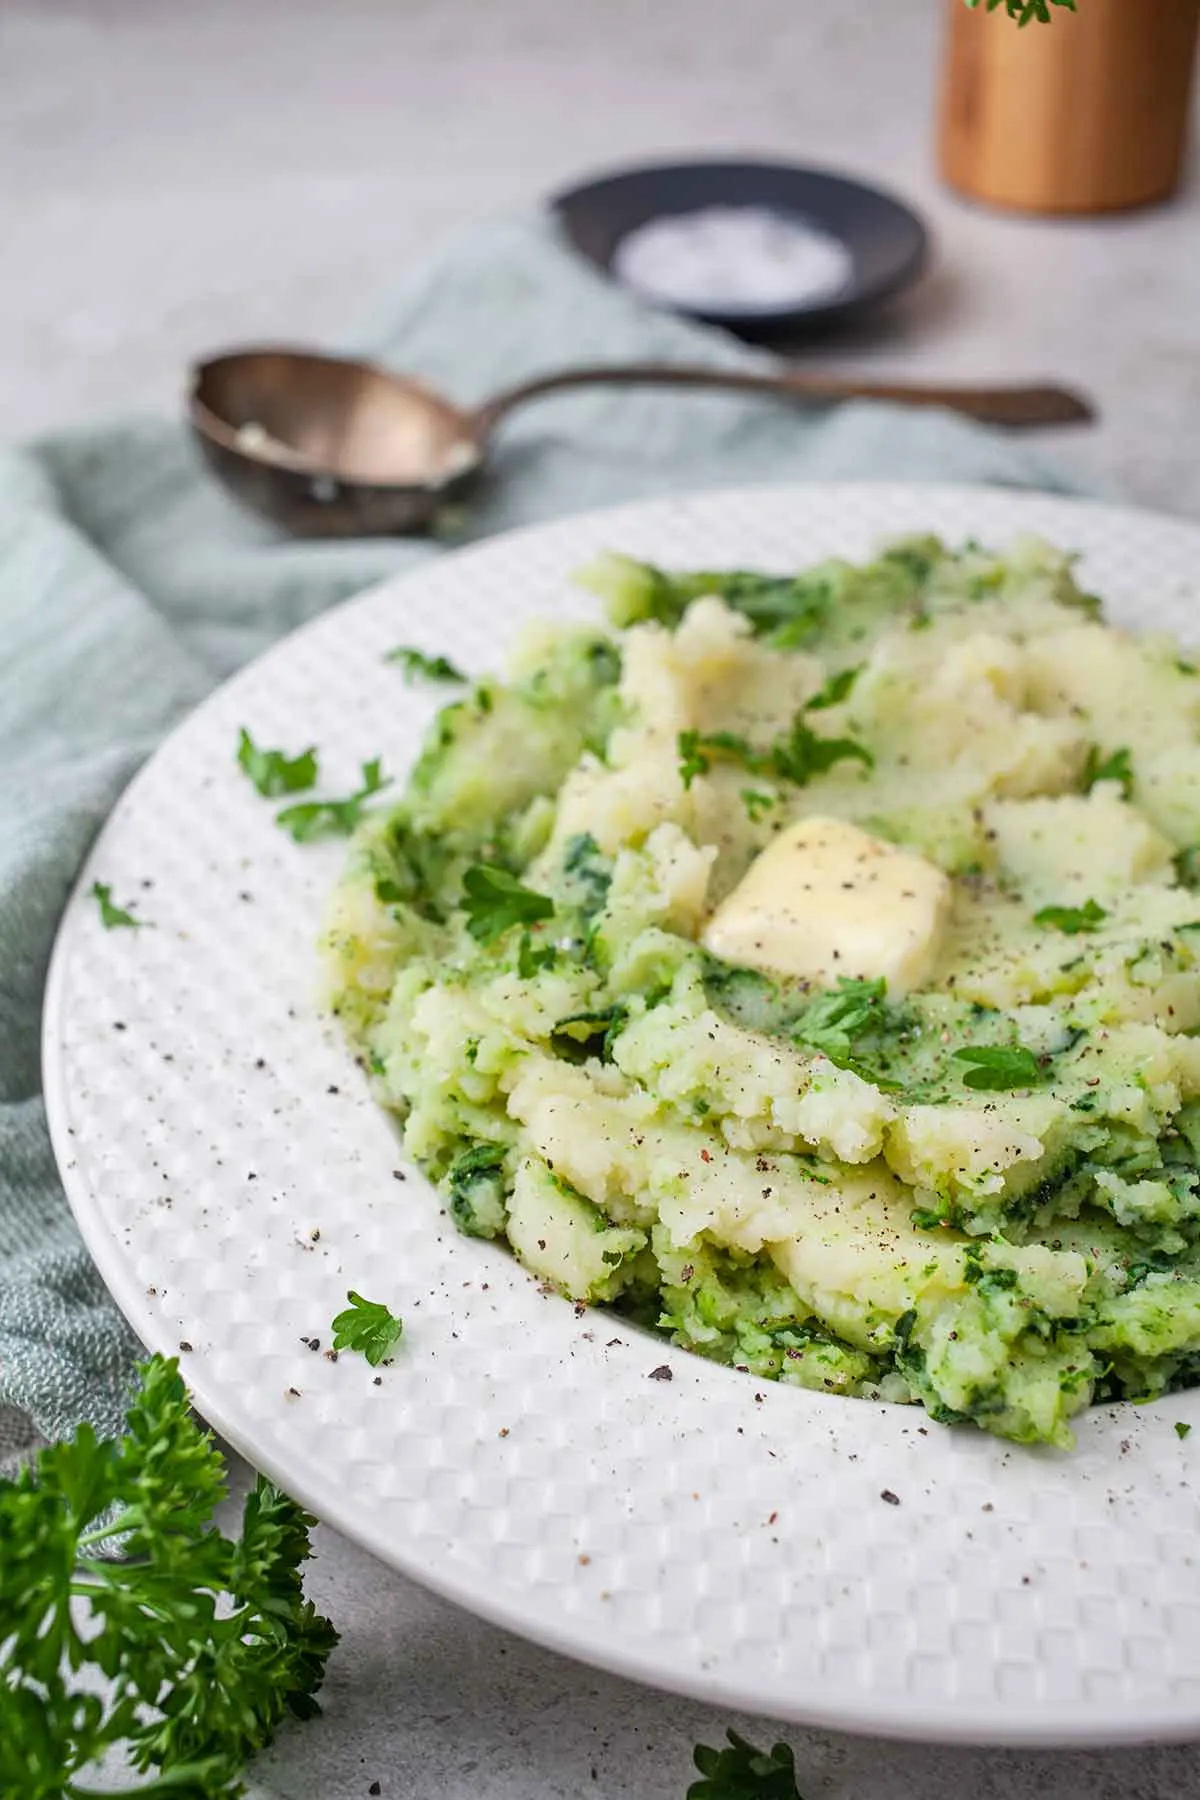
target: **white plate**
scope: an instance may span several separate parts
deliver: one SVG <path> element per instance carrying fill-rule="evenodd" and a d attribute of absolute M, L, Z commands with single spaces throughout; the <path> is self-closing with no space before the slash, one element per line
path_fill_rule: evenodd
<path fill-rule="evenodd" d="M 1200 1426 L 1200 1392 L 1086 1415 L 1074 1455 L 1034 1451 L 929 1423 L 922 1412 L 757 1383 L 540 1291 L 502 1250 L 457 1236 L 414 1171 L 400 1183 L 397 1143 L 333 1026 L 316 1012 L 314 938 L 342 847 L 295 847 L 233 763 L 239 725 L 269 746 L 317 745 L 333 792 L 376 753 L 401 776 L 437 703 L 380 660 L 398 640 L 445 652 L 475 671 L 495 666 L 520 618 L 594 611 L 565 577 L 605 545 L 680 565 L 794 567 L 833 552 L 865 556 L 881 535 L 922 529 L 1001 544 L 1030 529 L 1083 553 L 1083 578 L 1111 598 L 1114 618 L 1190 630 L 1200 572 L 1200 529 L 1126 511 L 990 490 L 851 485 L 728 492 L 589 516 L 496 540 L 355 600 L 290 638 L 224 688 L 178 730 L 125 794 L 87 862 L 61 928 L 46 995 L 44 1063 L 50 1125 L 68 1194 L 85 1237 L 118 1302 L 149 1346 L 178 1351 L 202 1414 L 291 1493 L 385 1560 L 484 1616 L 567 1653 L 662 1687 L 797 1721 L 928 1738 L 1035 1743 L 1090 1743 L 1200 1733 L 1200 1429 L 1181 1442 L 1174 1421 Z M 391 1304 L 407 1321 L 403 1346 L 381 1380 L 355 1355 L 331 1363 L 301 1340 L 324 1339 L 349 1286 Z M 104 932 L 86 890 L 99 878 L 155 928 Z"/>

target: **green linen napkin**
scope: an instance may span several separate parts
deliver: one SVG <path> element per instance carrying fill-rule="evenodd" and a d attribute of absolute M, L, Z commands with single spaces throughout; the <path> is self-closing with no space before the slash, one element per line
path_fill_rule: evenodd
<path fill-rule="evenodd" d="M 0 1200 L 0 1461 L 89 1419 L 102 1432 L 118 1426 L 138 1343 L 110 1300 L 78 1236 L 57 1179 L 40 1097 L 38 1033 L 42 990 L 57 919 L 80 859 L 120 791 L 166 730 L 234 670 L 281 635 L 364 586 L 448 552 L 434 541 L 294 542 L 236 509 L 205 475 L 179 421 L 132 419 L 88 427 L 0 453 Z M 863 478 L 974 481 L 1063 490 L 1072 486 L 1017 442 L 947 415 L 860 404 L 810 413 L 759 399 L 595 390 L 548 401 L 518 415 L 500 439 L 493 477 L 462 525 L 464 538 L 607 503 L 738 482 Z M 476 230 L 455 241 L 364 321 L 347 346 L 428 378 L 465 402 L 545 368 L 572 362 L 659 357 L 753 366 L 764 359 L 723 336 L 650 311 L 596 276 L 561 244 L 547 220 L 516 219 Z"/>

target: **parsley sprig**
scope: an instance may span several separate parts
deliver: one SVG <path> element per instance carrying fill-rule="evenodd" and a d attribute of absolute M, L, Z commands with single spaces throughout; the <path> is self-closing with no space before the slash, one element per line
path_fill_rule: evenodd
<path fill-rule="evenodd" d="M 790 1746 L 783 1742 L 776 1743 L 769 1752 L 761 1751 L 730 1727 L 726 1733 L 729 1747 L 719 1749 L 702 1745 L 695 1747 L 694 1761 L 703 1778 L 691 1784 L 687 1791 L 687 1800 L 802 1800 L 796 1783 L 794 1754 Z"/>
<path fill-rule="evenodd" d="M 982 4 L 987 12 L 993 12 L 1003 3 L 1009 18 L 1013 20 L 1022 28 L 1033 22 L 1049 23 L 1051 17 L 1050 6 L 1060 6 L 1067 10 L 1075 11 L 1075 0 L 964 0 L 969 9 L 976 10 Z"/>
<path fill-rule="evenodd" d="M 335 1316 L 332 1322 L 332 1348 L 337 1351 L 348 1350 L 360 1352 L 372 1367 L 376 1367 L 388 1358 L 401 1339 L 403 1328 L 402 1320 L 393 1314 L 384 1303 L 367 1301 L 353 1289 L 346 1294 L 350 1305 Z"/>
<path fill-rule="evenodd" d="M 256 745 L 249 732 L 243 727 L 239 733 L 237 762 L 262 797 L 272 798 L 309 789 L 315 785 L 318 775 L 318 762 L 315 747 L 310 746 L 291 759 L 279 749 L 265 749 Z"/>
<path fill-rule="evenodd" d="M 141 929 L 146 922 L 137 918 L 129 911 L 113 902 L 111 885 L 95 881 L 89 891 L 90 896 L 98 902 L 101 925 L 107 930 L 122 928 Z"/>
<path fill-rule="evenodd" d="M 390 784 L 382 772 L 381 758 L 374 758 L 362 764 L 360 786 L 349 797 L 301 802 L 284 808 L 276 815 L 276 823 L 298 843 L 339 835 L 349 835 L 356 829 L 363 815 L 366 803 L 371 797 Z"/>
<path fill-rule="evenodd" d="M 467 916 L 467 930 L 476 941 L 484 945 L 491 944 L 517 925 L 530 925 L 553 916 L 555 908 L 551 898 L 526 887 L 499 865 L 478 863 L 468 867 L 464 874 L 462 908 Z"/>
<path fill-rule="evenodd" d="M 452 684 L 465 685 L 468 679 L 458 668 L 443 655 L 431 655 L 411 646 L 398 646 L 385 654 L 384 661 L 400 665 L 405 681 L 410 685 L 418 679 L 437 684 Z"/>
<path fill-rule="evenodd" d="M 71 1441 L 48 1447 L 14 1479 L 0 1483 L 0 1792 L 37 1800 L 88 1800 L 99 1792 L 90 1778 L 100 1760 L 118 1753 L 147 1781 L 126 1791 L 192 1800 L 230 1800 L 243 1792 L 241 1770 L 288 1716 L 305 1719 L 320 1711 L 314 1698 L 338 1634 L 304 1597 L 300 1569 L 309 1555 L 312 1518 L 261 1476 L 245 1501 L 239 1538 L 227 1539 L 210 1522 L 226 1488 L 224 1459 L 209 1434 L 194 1421 L 175 1361 L 153 1356 L 142 1368 L 123 1439 L 101 1442 L 85 1423 Z"/>

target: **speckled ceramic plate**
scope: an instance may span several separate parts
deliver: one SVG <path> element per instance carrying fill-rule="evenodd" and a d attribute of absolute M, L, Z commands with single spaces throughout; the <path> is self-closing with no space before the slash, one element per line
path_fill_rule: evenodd
<path fill-rule="evenodd" d="M 569 520 L 461 553 L 344 606 L 289 639 L 219 692 L 174 734 L 123 797 L 84 868 L 56 947 L 45 1010 L 45 1089 L 59 1165 L 80 1226 L 116 1298 L 149 1346 L 179 1352 L 202 1414 L 293 1494 L 383 1559 L 487 1617 L 557 1649 L 664 1688 L 800 1721 L 929 1738 L 1067 1744 L 1200 1734 L 1200 1428 L 1182 1442 L 1175 1421 L 1200 1425 L 1200 1392 L 1086 1415 L 1074 1455 L 1032 1451 L 930 1424 L 921 1412 L 761 1384 L 541 1292 L 502 1250 L 456 1236 L 375 1106 L 338 1033 L 315 1007 L 317 921 L 343 850 L 293 845 L 233 762 L 239 725 L 267 745 L 318 745 L 332 792 L 376 754 L 401 775 L 438 700 L 407 688 L 380 656 L 399 640 L 446 652 L 474 671 L 495 666 L 513 627 L 531 614 L 590 614 L 567 573 L 604 545 L 682 565 L 794 566 L 833 552 L 864 556 L 881 535 L 922 529 L 1002 543 L 1029 530 L 1083 552 L 1084 579 L 1110 597 L 1116 619 L 1192 630 L 1200 579 L 1200 527 L 1037 496 L 931 487 L 818 486 L 720 493 Z M 318 1348 L 349 1286 L 392 1305 L 407 1323 L 396 1361 L 377 1375 L 356 1355 L 330 1362 Z M 104 932 L 87 889 L 99 878 L 148 928 Z"/>

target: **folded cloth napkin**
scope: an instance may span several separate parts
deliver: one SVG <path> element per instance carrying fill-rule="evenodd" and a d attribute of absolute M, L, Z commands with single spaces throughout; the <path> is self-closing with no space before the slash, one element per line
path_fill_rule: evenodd
<path fill-rule="evenodd" d="M 239 511 L 206 476 L 180 422 L 140 419 L 86 427 L 0 454 L 0 996 L 0 1462 L 87 1419 L 103 1432 L 119 1426 L 137 1347 L 81 1244 L 57 1179 L 39 1091 L 39 1015 L 47 962 L 63 900 L 90 841 L 124 785 L 166 730 L 229 674 L 284 633 L 365 585 L 446 553 L 445 543 L 414 541 L 294 542 Z M 858 403 L 810 413 L 755 398 L 586 389 L 525 410 L 503 431 L 492 476 L 461 524 L 462 539 L 611 502 L 738 482 L 863 478 L 946 479 L 1065 490 L 1073 486 L 1017 443 L 952 416 Z M 649 310 L 599 278 L 560 243 L 549 221 L 521 219 L 474 230 L 451 244 L 364 322 L 347 347 L 433 381 L 467 402 L 532 373 L 571 362 L 660 357 L 754 367 L 764 359 L 722 335 Z"/>

